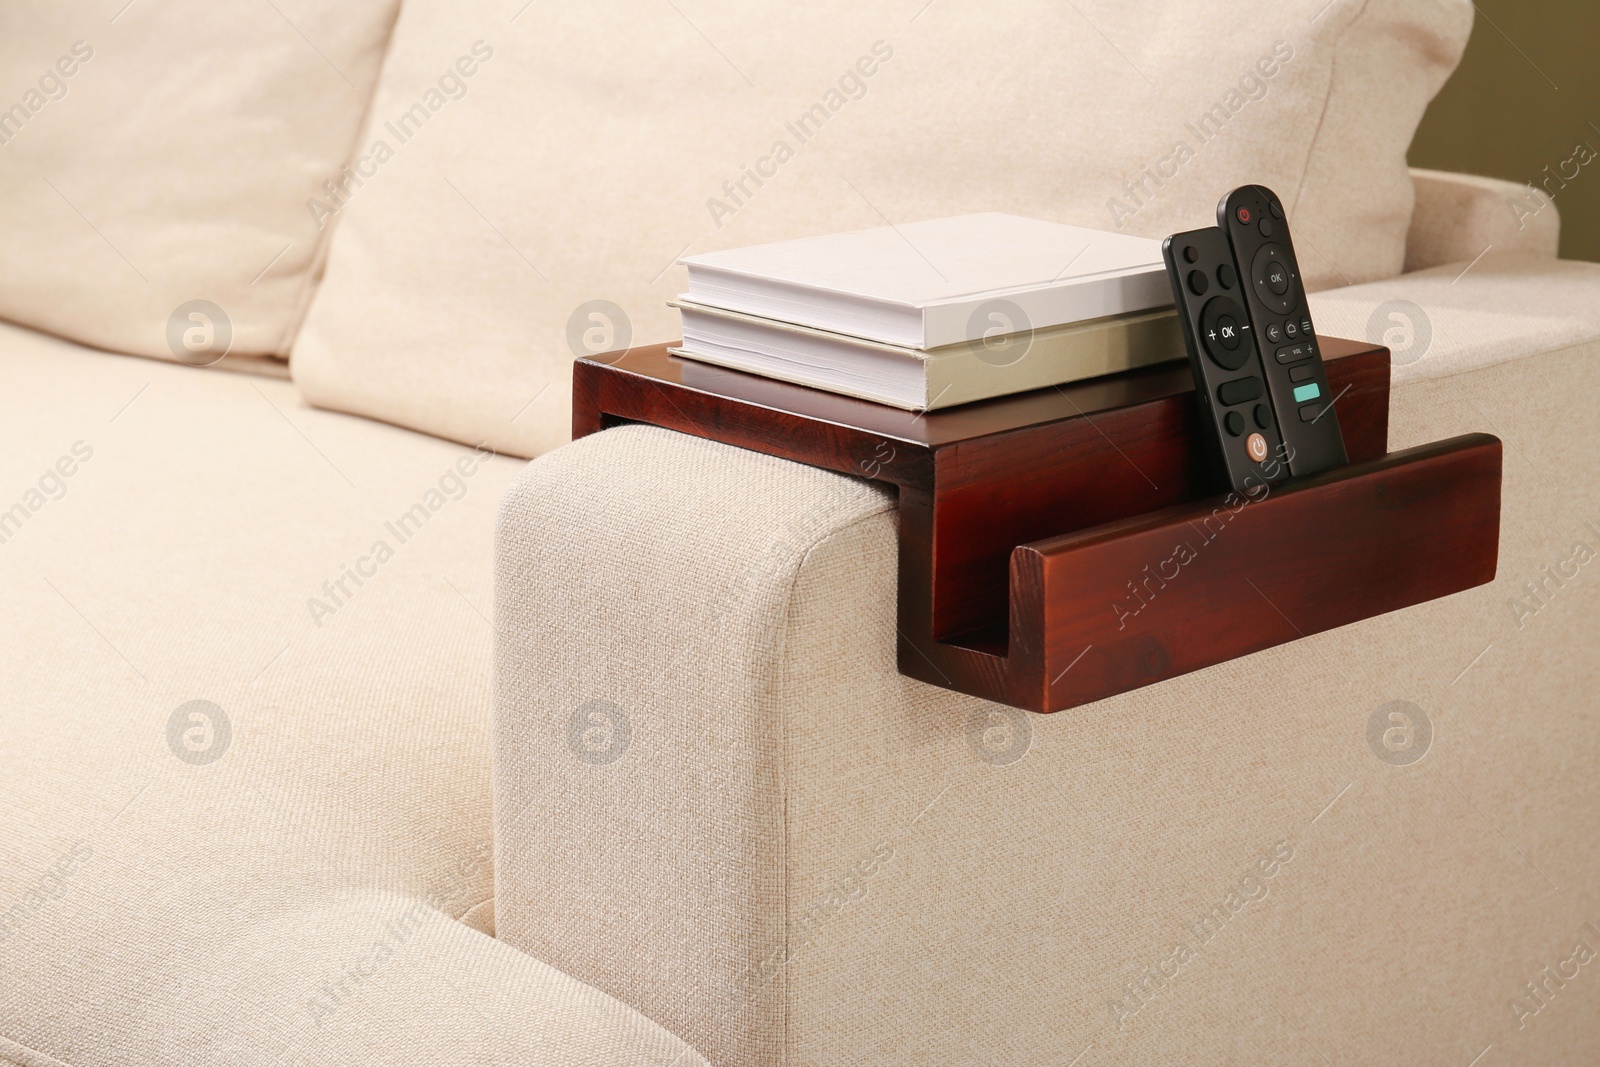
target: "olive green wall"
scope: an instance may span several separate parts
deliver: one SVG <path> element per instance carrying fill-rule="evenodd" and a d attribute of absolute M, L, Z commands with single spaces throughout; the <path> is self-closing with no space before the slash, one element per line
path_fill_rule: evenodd
<path fill-rule="evenodd" d="M 1462 63 L 1426 113 L 1410 149 L 1409 160 L 1415 166 L 1488 175 L 1551 190 L 1562 220 L 1561 256 L 1600 261 L 1600 3 L 1595 0 L 1476 0 L 1477 18 Z"/>

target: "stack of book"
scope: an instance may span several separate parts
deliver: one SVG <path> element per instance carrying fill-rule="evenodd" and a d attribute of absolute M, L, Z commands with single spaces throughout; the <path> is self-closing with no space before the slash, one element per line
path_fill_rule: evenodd
<path fill-rule="evenodd" d="M 1159 241 L 1000 214 L 978 214 L 687 256 L 688 290 L 676 303 L 684 323 L 681 356 L 914 411 L 926 411 L 1185 358 Z"/>

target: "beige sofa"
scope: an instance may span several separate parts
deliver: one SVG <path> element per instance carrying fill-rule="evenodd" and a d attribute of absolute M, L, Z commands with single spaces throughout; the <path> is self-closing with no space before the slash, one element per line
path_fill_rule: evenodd
<path fill-rule="evenodd" d="M 1555 259 L 1558 212 L 1513 184 L 1404 169 L 1415 118 L 1459 56 L 1472 12 L 1465 2 L 1228 4 L 1263 24 L 1217 42 L 1161 3 L 1036 5 L 668 5 L 284 4 L 225 16 L 195 0 L 112 9 L 29 0 L 0 46 L 23 115 L 1 125 L 0 219 L 0 540 L 0 1064 L 1090 1064 L 1098 1062 L 1581 1063 L 1600 1060 L 1600 944 L 1594 547 L 1600 546 L 1600 267 Z M 1395 350 L 1391 448 L 1481 429 L 1507 442 L 1500 565 L 1494 584 L 1051 717 L 1018 715 L 903 678 L 893 669 L 894 503 L 869 484 L 647 427 L 617 429 L 564 447 L 567 366 L 591 337 L 668 340 L 680 251 L 987 207 L 1155 234 L 1202 222 L 1218 191 L 1247 179 L 1282 190 L 1324 291 L 1312 298 L 1322 332 L 1386 340 Z M 812 104 L 829 111 L 826 127 L 762 184 L 736 182 Z M 1216 100 L 1230 116 L 1204 143 L 1182 131 Z"/>

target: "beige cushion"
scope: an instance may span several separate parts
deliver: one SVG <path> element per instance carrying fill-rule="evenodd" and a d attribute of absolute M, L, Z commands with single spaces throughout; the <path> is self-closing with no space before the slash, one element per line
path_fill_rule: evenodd
<path fill-rule="evenodd" d="M 1172 1063 L 1472 1063 L 1591 1063 L 1600 1060 L 1600 982 L 1592 981 L 1600 928 L 1600 779 L 1588 772 L 1600 748 L 1600 659 L 1594 650 L 1600 584 L 1600 280 L 1590 271 L 1581 296 L 1586 334 L 1524 305 L 1521 322 L 1555 347 L 1490 365 L 1438 350 L 1394 391 L 1390 441 L 1396 449 L 1468 431 L 1498 431 L 1506 442 L 1500 571 L 1492 584 L 1052 716 L 1025 716 L 904 678 L 895 671 L 896 535 L 892 500 L 867 483 L 647 426 L 610 429 L 532 463 L 510 490 L 501 535 L 495 789 L 499 811 L 543 814 L 500 822 L 496 901 L 500 936 L 640 1008 L 721 1062 L 757 1065 Z M 1368 744 L 1369 722 L 1392 700 L 1414 703 L 1432 721 L 1432 745 L 1419 763 L 1395 766 Z M 1460 297 L 1511 309 L 1539 284 L 1574 285 L 1545 263 L 1514 278 L 1465 275 Z M 1014 761 L 985 734 L 1022 738 Z M 1525 986 L 1561 966 L 1538 1001 Z M 1592 953 L 1574 973 L 1576 941 Z"/>
<path fill-rule="evenodd" d="M 397 7 L 396 0 L 361 0 L 334 5 L 292 0 L 236 5 L 197 0 L 7 0 L 0 50 L 0 229 L 0 316 L 103 348 L 174 359 L 168 324 L 177 313 L 178 350 L 195 363 L 216 356 L 229 330 L 235 354 L 285 354 L 305 306 L 330 228 L 316 223 L 307 205 L 345 162 L 370 96 Z M 212 311 L 200 309 L 210 323 L 189 319 L 191 301 L 203 301 L 221 310 L 228 326 Z"/>
<path fill-rule="evenodd" d="M 699 1056 L 631 1009 L 494 939 L 488 751 L 491 533 L 501 492 L 522 464 L 370 422 L 305 409 L 289 384 L 104 355 L 6 326 L 0 333 L 0 678 L 0 1064 L 198 1064 L 700 1064 Z"/>
<path fill-rule="evenodd" d="M 1210 223 L 1220 194 L 1249 180 L 1275 187 L 1290 208 L 1309 280 L 1319 287 L 1398 273 L 1413 195 L 1403 156 L 1423 107 L 1453 67 L 1472 23 L 1468 0 L 1293 0 L 1270 8 L 1241 0 L 1180 12 L 1165 0 L 1010 0 L 980 5 L 843 0 L 814 4 L 535 4 L 508 16 L 502 0 L 423 0 L 405 5 L 361 146 L 376 157 L 381 142 L 396 153 L 342 213 L 326 277 L 294 353 L 292 370 L 310 401 L 525 455 L 545 451 L 568 439 L 570 362 L 576 351 L 677 338 L 676 316 L 664 304 L 685 285 L 675 260 L 687 252 L 976 211 L 1002 211 L 1153 236 Z M 392 129 L 461 60 L 475 73 L 402 144 Z M 480 37 L 493 57 L 479 62 L 470 51 Z"/>

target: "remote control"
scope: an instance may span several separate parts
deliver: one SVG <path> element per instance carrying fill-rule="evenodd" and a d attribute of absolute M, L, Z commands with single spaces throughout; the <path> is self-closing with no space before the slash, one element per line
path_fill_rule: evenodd
<path fill-rule="evenodd" d="M 1238 274 L 1226 235 L 1216 227 L 1170 235 L 1163 243 L 1164 256 L 1195 383 L 1199 415 L 1212 467 L 1233 489 L 1255 497 L 1263 487 L 1289 476 L 1277 421 L 1270 403 L 1260 355 L 1242 298 Z"/>
<path fill-rule="evenodd" d="M 1318 344 L 1281 201 L 1265 186 L 1247 185 L 1228 193 L 1218 205 L 1218 224 L 1226 234 L 1240 276 L 1243 299 L 1264 369 L 1269 395 L 1286 448 L 1290 474 L 1297 478 L 1320 473 L 1346 464 L 1348 460 Z"/>

